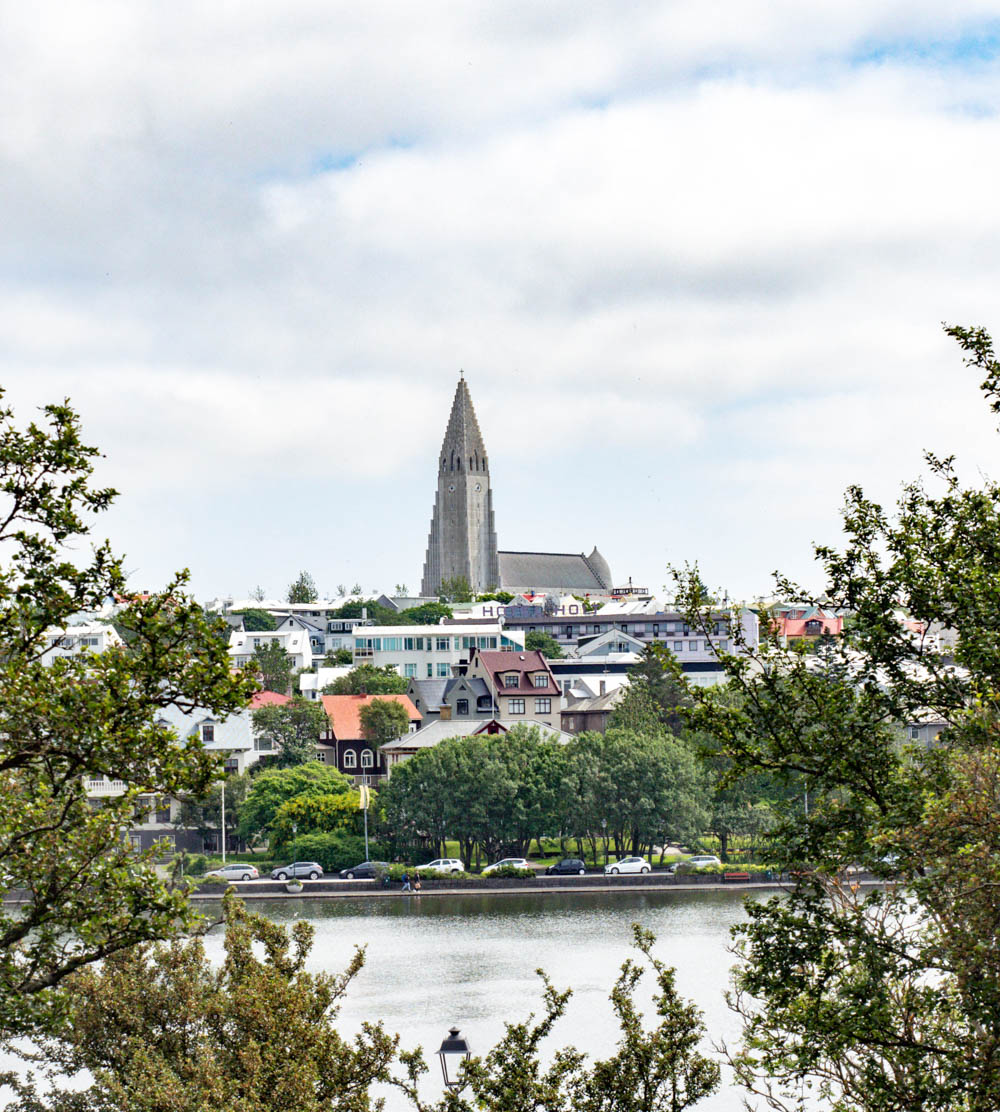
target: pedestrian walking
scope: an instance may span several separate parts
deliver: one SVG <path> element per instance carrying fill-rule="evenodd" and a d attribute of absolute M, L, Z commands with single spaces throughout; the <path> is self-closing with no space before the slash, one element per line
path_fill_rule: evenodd
<path fill-rule="evenodd" d="M 421 882 L 419 874 L 415 873 L 414 880 L 413 889 L 416 894 L 419 895 L 421 890 Z"/>
<path fill-rule="evenodd" d="M 404 872 L 402 879 L 402 892 L 408 892 L 412 891 L 409 876 L 407 872 Z"/>

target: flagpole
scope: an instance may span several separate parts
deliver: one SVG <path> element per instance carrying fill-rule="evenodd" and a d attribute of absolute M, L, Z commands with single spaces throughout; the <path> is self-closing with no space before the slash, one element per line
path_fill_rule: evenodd
<path fill-rule="evenodd" d="M 364 826 L 365 848 L 365 860 L 370 860 L 369 850 L 368 827 L 367 813 L 368 809 L 368 791 L 367 786 L 363 786 L 362 791 L 364 802 Z"/>

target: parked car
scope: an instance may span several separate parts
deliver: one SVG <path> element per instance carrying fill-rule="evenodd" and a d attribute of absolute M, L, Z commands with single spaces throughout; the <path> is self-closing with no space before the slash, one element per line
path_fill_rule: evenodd
<path fill-rule="evenodd" d="M 233 881 L 247 881 L 259 878 L 259 871 L 254 865 L 243 863 L 234 863 L 225 865 L 205 873 L 205 877 L 217 877 Z"/>
<path fill-rule="evenodd" d="M 604 867 L 604 874 L 609 875 L 636 873 L 647 873 L 651 871 L 649 863 L 643 857 L 630 856 L 608 864 Z"/>
<path fill-rule="evenodd" d="M 288 865 L 276 868 L 270 873 L 271 879 L 284 881 L 293 878 L 307 878 L 313 880 L 321 878 L 323 874 L 323 869 L 317 862 L 294 862 Z"/>
<path fill-rule="evenodd" d="M 530 868 L 527 860 L 522 857 L 508 857 L 489 865 L 483 869 L 481 875 L 486 876 L 499 869 L 507 867 L 525 869 Z"/>
<path fill-rule="evenodd" d="M 583 875 L 586 871 L 586 867 L 583 859 L 573 858 L 565 858 L 550 866 L 546 870 L 546 875 L 563 875 L 572 874 Z"/>
<path fill-rule="evenodd" d="M 687 872 L 695 869 L 721 865 L 721 861 L 717 856 L 711 855 L 695 855 L 685 860 L 678 862 L 668 868 L 668 872 L 672 874 Z"/>
<path fill-rule="evenodd" d="M 461 873 L 465 871 L 464 863 L 459 859 L 445 859 L 436 859 L 424 865 L 419 866 L 420 869 L 432 871 L 443 874 L 450 874 Z"/>
<path fill-rule="evenodd" d="M 381 872 L 389 869 L 389 863 L 380 861 L 364 861 L 358 865 L 340 871 L 338 875 L 342 879 L 373 879 Z"/>

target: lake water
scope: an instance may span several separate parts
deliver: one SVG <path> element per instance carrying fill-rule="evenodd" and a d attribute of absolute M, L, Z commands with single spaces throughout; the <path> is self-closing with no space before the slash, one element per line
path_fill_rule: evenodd
<path fill-rule="evenodd" d="M 619 894 L 414 896 L 371 900 L 247 901 L 254 910 L 282 923 L 301 915 L 316 924 L 316 939 L 310 962 L 313 968 L 339 972 L 359 944 L 367 947 L 366 965 L 350 989 L 338 1023 L 343 1034 L 355 1031 L 362 1020 L 381 1020 L 409 1046 L 422 1045 L 432 1070 L 427 1079 L 427 1096 L 440 1087 L 440 1068 L 434 1055 L 449 1026 L 458 1025 L 476 1053 L 483 1053 L 502 1036 L 504 1020 L 522 1020 L 540 1004 L 540 982 L 534 970 L 544 968 L 557 988 L 574 988 L 566 1015 L 553 1030 L 552 1049 L 571 1043 L 593 1055 L 608 1055 L 619 1037 L 608 997 L 621 963 L 630 954 L 631 922 L 639 922 L 657 935 L 656 954 L 677 969 L 678 990 L 701 1007 L 708 1030 L 707 1043 L 736 1042 L 740 1025 L 723 1000 L 733 959 L 729 951 L 731 927 L 744 918 L 743 895 L 735 891 L 629 892 Z M 705 1112 L 727 1112 L 741 1108 L 742 1092 L 725 1084 L 722 1090 L 696 1107 Z M 394 1112 L 409 1106 L 390 1093 L 387 1106 Z M 221 936 L 210 939 L 214 954 L 221 953 Z"/>

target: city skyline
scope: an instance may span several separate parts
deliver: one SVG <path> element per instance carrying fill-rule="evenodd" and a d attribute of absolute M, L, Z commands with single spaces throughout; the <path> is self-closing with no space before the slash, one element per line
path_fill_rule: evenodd
<path fill-rule="evenodd" d="M 699 560 L 706 581 L 742 598 L 768 592 L 774 568 L 820 588 L 810 543 L 837 541 L 839 501 L 852 481 L 887 501 L 922 471 L 921 450 L 958 454 L 964 476 L 996 471 L 996 425 L 940 321 L 999 328 L 1000 220 L 993 195 L 1000 165 L 997 59 L 1000 25 L 995 5 L 966 1 L 944 10 L 929 4 L 734 5 L 689 12 L 669 4 L 575 5 L 571 14 L 528 4 L 265 8 L 228 12 L 142 4 L 91 11 L 54 3 L 7 11 L 0 53 L 0 172 L 6 211 L 0 332 L 7 398 L 24 424 L 37 406 L 69 397 L 82 414 L 85 438 L 107 454 L 99 475 L 122 495 L 94 529 L 124 553 L 136 588 L 156 588 L 187 564 L 197 596 L 241 595 L 259 584 L 274 597 L 305 567 L 324 593 L 359 582 L 366 591 L 419 586 L 442 415 L 463 367 L 489 448 L 496 517 L 505 549 L 601 550 L 618 579 L 661 590 L 669 563 Z"/>

